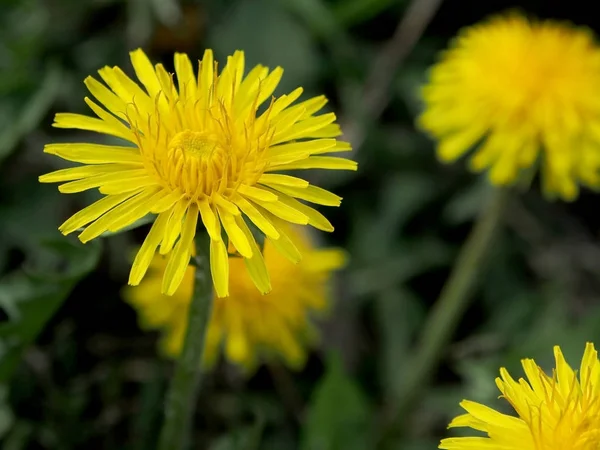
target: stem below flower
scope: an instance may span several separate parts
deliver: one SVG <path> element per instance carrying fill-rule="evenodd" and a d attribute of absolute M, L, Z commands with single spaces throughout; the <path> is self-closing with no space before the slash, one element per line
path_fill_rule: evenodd
<path fill-rule="evenodd" d="M 211 312 L 213 295 L 209 261 L 209 238 L 205 234 L 201 234 L 196 237 L 196 254 L 201 263 L 196 266 L 193 296 L 189 307 L 187 328 L 181 353 L 176 363 L 175 372 L 170 384 L 165 406 L 165 417 L 159 440 L 158 450 L 184 450 L 188 445 L 192 420 L 201 376 L 200 368 L 205 345 L 205 336 Z"/>
<path fill-rule="evenodd" d="M 406 378 L 402 388 L 399 402 L 391 415 L 390 425 L 384 438 L 401 433 L 402 425 L 406 426 L 405 415 L 427 384 L 435 370 L 444 349 L 454 332 L 471 299 L 472 290 L 483 268 L 486 256 L 501 221 L 508 195 L 508 191 L 504 189 L 495 189 L 494 193 L 477 220 L 462 248 L 447 280 L 422 329 L 422 334 L 413 358 L 407 365 Z"/>

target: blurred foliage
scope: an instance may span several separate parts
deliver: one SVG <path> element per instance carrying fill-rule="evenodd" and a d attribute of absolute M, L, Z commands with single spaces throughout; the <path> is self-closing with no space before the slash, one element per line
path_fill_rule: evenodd
<path fill-rule="evenodd" d="M 377 53 L 392 35 L 409 2 L 405 0 L 1 0 L 0 11 L 0 435 L 3 449 L 153 449 L 161 416 L 162 397 L 172 368 L 156 356 L 156 336 L 138 330 L 134 313 L 120 298 L 132 252 L 148 227 L 114 236 L 99 245 L 77 245 L 57 232 L 58 224 L 94 195 L 59 196 L 53 187 L 38 185 L 36 176 L 65 164 L 41 153 L 45 142 L 89 140 L 89 135 L 51 129 L 52 115 L 58 111 L 85 112 L 83 79 L 104 65 L 119 65 L 131 73 L 127 51 L 140 45 L 171 68 L 173 51 L 185 51 L 198 59 L 205 47 L 213 47 L 220 59 L 236 48 L 246 49 L 249 66 L 259 62 L 286 68 L 279 94 L 302 84 L 309 94 L 326 93 L 350 136 L 357 127 L 356 118 L 364 116 L 362 88 Z M 223 363 L 206 379 L 195 420 L 194 449 L 328 450 L 374 448 L 377 437 L 401 396 L 402 380 L 421 324 L 443 283 L 457 251 L 490 192 L 486 182 L 458 165 L 443 167 L 435 160 L 432 144 L 414 128 L 413 121 L 420 108 L 418 88 L 436 54 L 461 27 L 512 5 L 507 2 L 446 1 L 394 78 L 382 119 L 366 123 L 366 140 L 353 156 L 361 163 L 358 173 L 315 178 L 345 198 L 342 207 L 330 213 L 337 232 L 320 238 L 349 249 L 352 264 L 337 280 L 335 309 L 323 326 L 323 343 L 302 372 L 282 374 L 263 368 L 248 380 Z M 579 359 L 585 340 L 600 340 L 598 221 L 592 194 L 585 194 L 574 204 L 546 203 L 535 189 L 514 197 L 476 295 L 428 390 L 401 420 L 407 425 L 390 448 L 417 450 L 434 448 L 463 397 L 498 405 L 494 379 L 501 365 L 520 374 L 519 359 L 533 356 L 545 367 L 552 365 L 551 345 L 561 344 L 569 360 Z M 528 0 L 518 3 L 527 12 L 597 26 L 588 22 L 592 6 Z"/>
<path fill-rule="evenodd" d="M 345 449 L 349 450 L 370 448 L 374 446 L 369 437 L 369 433 L 371 417 L 367 400 L 354 380 L 350 379 L 344 372 L 341 359 L 336 355 L 329 355 L 326 373 L 315 388 L 310 403 L 308 415 L 303 432 L 301 448 L 307 450 L 326 450 Z"/>

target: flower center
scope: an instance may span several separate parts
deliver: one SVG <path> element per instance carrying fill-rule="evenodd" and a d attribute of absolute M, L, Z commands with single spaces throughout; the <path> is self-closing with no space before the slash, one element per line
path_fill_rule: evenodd
<path fill-rule="evenodd" d="M 227 173 L 229 169 L 230 156 L 217 137 L 206 132 L 185 130 L 178 133 L 170 140 L 167 150 L 167 159 L 163 177 L 172 189 L 181 189 L 188 197 L 197 199 L 206 196 L 210 196 L 225 189 L 227 184 L 220 181 L 227 180 Z"/>
<path fill-rule="evenodd" d="M 218 143 L 206 133 L 188 130 L 185 130 L 175 135 L 170 142 L 168 147 L 170 152 L 177 151 L 182 152 L 188 156 L 198 158 L 209 157 L 212 152 L 218 145 Z"/>

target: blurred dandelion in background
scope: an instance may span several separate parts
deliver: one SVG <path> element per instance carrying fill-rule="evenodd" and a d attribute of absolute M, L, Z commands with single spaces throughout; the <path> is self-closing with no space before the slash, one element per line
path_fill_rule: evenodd
<path fill-rule="evenodd" d="M 219 74 L 211 49 L 205 52 L 196 78 L 191 62 L 185 54 L 176 53 L 174 59 L 177 84 L 161 63 L 153 66 L 142 50 L 131 51 L 131 61 L 144 90 L 118 67 L 104 67 L 98 72 L 108 87 L 89 76 L 84 82 L 91 93 L 106 109 L 86 97 L 85 101 L 98 118 L 68 113 L 56 114 L 54 126 L 92 131 L 121 138 L 136 147 L 79 143 L 48 144 L 44 151 L 84 165 L 60 170 L 39 177 L 41 182 L 59 182 L 61 193 L 74 193 L 97 188 L 104 197 L 71 217 L 59 228 L 65 235 L 86 227 L 78 236 L 83 243 L 110 231 L 119 231 L 149 214 L 157 214 L 156 219 L 132 266 L 129 284 L 138 285 L 149 268 L 158 247 L 160 254 L 168 256 L 160 291 L 172 296 L 186 275 L 199 216 L 210 237 L 210 263 L 216 294 L 221 298 L 229 295 L 229 258 L 226 240 L 242 256 L 253 283 L 262 294 L 271 291 L 270 279 L 260 250 L 244 216 L 265 235 L 269 243 L 294 263 L 300 262 L 302 255 L 283 230 L 282 223 L 309 224 L 327 232 L 334 228 L 324 216 L 298 199 L 321 205 L 339 206 L 341 198 L 300 178 L 272 172 L 300 169 L 356 170 L 356 162 L 347 159 L 320 155 L 348 151 L 351 145 L 334 139 L 341 134 L 334 113 L 315 115 L 328 101 L 323 95 L 292 105 L 302 94 L 302 87 L 276 99 L 272 97 L 284 71 L 278 67 L 272 70 L 258 64 L 244 77 L 244 52 L 236 51 Z M 259 113 L 260 106 L 270 99 L 270 103 Z M 221 224 L 228 239 L 223 239 Z"/>
<path fill-rule="evenodd" d="M 510 185 L 518 181 L 524 169 L 540 168 L 542 187 L 547 196 L 571 200 L 577 197 L 580 183 L 592 188 L 600 188 L 600 50 L 591 31 L 560 22 L 530 20 L 516 13 L 494 17 L 483 23 L 464 29 L 430 72 L 429 80 L 422 92 L 426 108 L 418 120 L 419 125 L 438 142 L 438 157 L 445 162 L 452 162 L 474 148 L 469 166 L 476 171 L 489 170 L 489 179 L 495 185 Z"/>
<path fill-rule="evenodd" d="M 330 305 L 329 289 L 327 285 L 332 273 L 344 265 L 346 257 L 344 250 L 333 248 L 316 249 L 306 231 L 297 227 L 283 226 L 286 233 L 293 237 L 303 255 L 302 262 L 295 264 L 284 257 L 268 240 L 265 244 L 264 259 L 271 277 L 273 290 L 264 296 L 257 291 L 240 257 L 230 257 L 230 296 L 214 300 L 212 314 L 208 326 L 204 359 L 204 366 L 214 365 L 223 346 L 226 359 L 248 371 L 255 369 L 261 360 L 280 359 L 290 368 L 300 369 L 304 366 L 308 349 L 318 342 L 318 333 L 311 320 L 311 315 L 325 313 Z M 144 329 L 157 329 L 162 331 L 161 349 L 166 356 L 177 357 L 181 350 L 187 324 L 188 309 L 192 296 L 195 267 L 190 265 L 187 269 L 182 283 L 172 297 L 161 294 L 159 288 L 167 263 L 163 256 L 157 254 L 151 263 L 148 276 L 138 286 L 125 288 L 124 298 L 137 310 L 140 324 Z"/>
<path fill-rule="evenodd" d="M 554 346 L 555 367 L 550 377 L 531 359 L 523 359 L 522 365 L 528 381 L 521 378 L 517 381 L 513 379 L 506 369 L 502 368 L 496 382 L 502 397 L 508 401 L 519 417 L 506 415 L 480 404 L 465 400 L 460 404 L 468 413 L 457 417 L 450 423 L 449 427 L 467 427 L 486 433 L 489 437 L 468 437 L 450 438 L 442 440 L 439 448 L 450 450 L 463 450 L 477 448 L 483 448 L 493 450 L 588 450 L 597 449 L 600 445 L 600 363 L 597 352 L 592 343 L 587 343 L 578 373 L 568 365 L 559 346 Z"/>

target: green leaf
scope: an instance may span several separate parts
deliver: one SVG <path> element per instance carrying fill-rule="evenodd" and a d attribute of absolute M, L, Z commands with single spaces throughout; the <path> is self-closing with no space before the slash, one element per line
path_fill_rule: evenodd
<path fill-rule="evenodd" d="M 165 25 L 173 27 L 176 26 L 181 19 L 182 13 L 181 8 L 177 0 L 152 0 L 151 4 L 155 15 L 160 22 Z"/>
<path fill-rule="evenodd" d="M 451 259 L 452 253 L 444 242 L 433 237 L 426 237 L 419 239 L 401 241 L 388 251 L 388 254 L 371 256 L 365 252 L 354 251 L 350 253 L 365 260 L 372 260 L 369 264 L 352 269 L 349 284 L 354 296 L 366 296 L 372 293 L 380 293 L 391 287 L 401 285 L 412 278 L 432 269 L 443 265 Z M 373 247 L 379 244 L 374 241 Z"/>
<path fill-rule="evenodd" d="M 327 4 L 321 0 L 304 0 L 300 1 L 294 0 L 277 0 L 283 5 L 304 21 L 307 26 L 312 32 L 330 45 L 334 51 L 347 53 L 352 50 L 352 44 L 349 37 Z"/>
<path fill-rule="evenodd" d="M 464 223 L 474 219 L 480 211 L 482 206 L 487 200 L 493 188 L 488 181 L 486 177 L 477 177 L 475 181 L 462 190 L 453 195 L 447 203 L 442 212 L 445 222 L 451 225 L 456 225 Z"/>
<path fill-rule="evenodd" d="M 334 354 L 329 356 L 327 372 L 314 391 L 309 408 L 307 421 L 303 432 L 301 450 L 362 450 L 373 447 L 370 441 L 370 408 L 363 393 L 355 381 L 350 378 L 344 371 L 340 357 Z"/>
<path fill-rule="evenodd" d="M 165 379 L 161 371 L 163 368 L 159 361 L 148 367 L 150 374 L 147 381 L 141 386 L 140 399 L 140 408 L 138 413 L 132 422 L 132 435 L 134 436 L 132 450 L 142 450 L 154 448 L 159 429 L 157 428 L 161 422 L 161 409 L 166 387 Z"/>
<path fill-rule="evenodd" d="M 220 61 L 225 61 L 226 56 L 238 49 L 244 49 L 247 67 L 252 67 L 257 64 L 262 64 L 274 69 L 277 65 L 285 68 L 285 73 L 275 93 L 277 95 L 289 92 L 299 86 L 309 87 L 318 74 L 319 66 L 318 50 L 306 28 L 299 24 L 292 14 L 276 2 L 265 0 L 242 0 L 237 2 L 225 22 L 209 31 L 209 42 Z"/>
<path fill-rule="evenodd" d="M 49 67 L 46 74 L 38 89 L 20 111 L 16 111 L 14 115 L 14 121 L 4 128 L 0 134 L 0 162 L 10 154 L 25 135 L 33 131 L 38 125 L 53 103 L 59 91 L 61 84 L 61 73 L 59 69 L 55 67 Z"/>
<path fill-rule="evenodd" d="M 384 394 L 394 396 L 397 400 L 402 391 L 402 382 L 404 378 L 405 371 L 410 369 L 406 364 L 416 330 L 423 321 L 425 312 L 423 307 L 420 303 L 420 299 L 407 289 L 398 287 L 385 290 L 378 296 L 373 305 L 377 320 L 378 333 L 381 337 L 380 352 L 381 378 Z"/>
<path fill-rule="evenodd" d="M 53 257 L 45 259 L 46 263 L 40 267 L 32 267 L 26 270 L 19 270 L 0 279 L 0 306 L 8 316 L 8 320 L 0 324 L 0 385 L 8 380 L 19 362 L 23 351 L 34 341 L 45 325 L 58 309 L 80 279 L 94 269 L 98 261 L 100 253 L 100 245 L 95 243 L 84 246 L 65 239 L 41 243 Z"/>
<path fill-rule="evenodd" d="M 256 450 L 264 448 L 261 444 L 262 438 L 266 424 L 266 418 L 263 410 L 265 405 L 254 404 L 254 412 L 255 416 L 252 425 L 238 427 L 230 431 L 226 434 L 220 437 L 211 444 L 210 450 Z"/>
<path fill-rule="evenodd" d="M 0 439 L 2 439 L 8 431 L 12 425 L 14 421 L 14 417 L 9 405 L 6 402 L 7 389 L 5 385 L 0 384 Z"/>
<path fill-rule="evenodd" d="M 336 6 L 333 11 L 338 20 L 346 26 L 351 26 L 359 23 L 363 23 L 376 16 L 389 7 L 405 3 L 404 0 L 342 0 Z"/>

